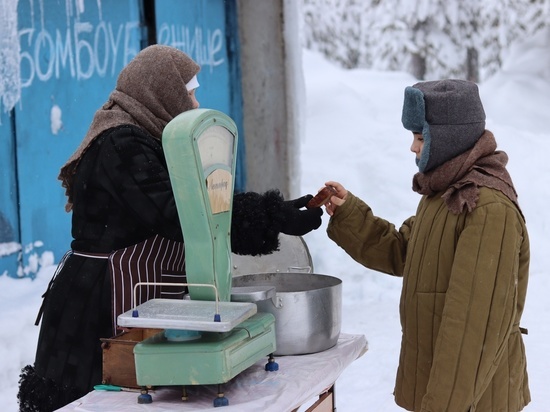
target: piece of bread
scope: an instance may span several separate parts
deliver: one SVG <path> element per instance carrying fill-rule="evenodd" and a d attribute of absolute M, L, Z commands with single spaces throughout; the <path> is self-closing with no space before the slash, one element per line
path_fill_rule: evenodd
<path fill-rule="evenodd" d="M 306 204 L 306 208 L 308 209 L 320 207 L 324 205 L 329 201 L 332 196 L 336 195 L 336 190 L 331 186 L 325 186 Z"/>

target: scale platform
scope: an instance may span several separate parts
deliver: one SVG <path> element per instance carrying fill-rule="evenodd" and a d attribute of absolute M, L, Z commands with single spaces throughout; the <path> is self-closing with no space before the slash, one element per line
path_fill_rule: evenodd
<path fill-rule="evenodd" d="M 213 332 L 228 332 L 245 320 L 256 314 L 258 308 L 254 303 L 238 302 L 218 302 L 218 308 L 215 301 L 186 300 L 172 299 L 152 299 L 134 308 L 139 316 L 134 317 L 134 311 L 130 310 L 118 316 L 118 326 L 125 327 L 173 329 Z M 213 321 L 217 309 L 220 316 L 220 321 Z"/>
<path fill-rule="evenodd" d="M 227 382 L 262 358 L 275 352 L 275 317 L 269 313 L 257 313 L 237 326 L 230 332 L 221 333 L 203 332 L 199 339 L 183 342 L 167 340 L 162 332 L 155 335 L 137 344 L 134 349 L 137 383 L 142 386 L 188 385 L 218 384 Z"/>

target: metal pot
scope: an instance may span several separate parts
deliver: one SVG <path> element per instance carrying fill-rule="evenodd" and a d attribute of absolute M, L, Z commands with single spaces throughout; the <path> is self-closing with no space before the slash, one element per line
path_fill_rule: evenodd
<path fill-rule="evenodd" d="M 341 327 L 342 299 L 342 283 L 340 279 L 326 275 L 297 273 L 259 273 L 240 276 L 233 278 L 233 287 L 231 297 L 233 301 L 255 301 L 259 312 L 266 312 L 271 313 L 275 316 L 276 336 L 276 355 L 295 355 L 319 352 L 330 348 L 336 344 L 339 336 Z"/>

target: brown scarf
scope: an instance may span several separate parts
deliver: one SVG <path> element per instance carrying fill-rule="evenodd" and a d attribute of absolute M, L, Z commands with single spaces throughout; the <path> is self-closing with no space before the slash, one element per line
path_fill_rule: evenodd
<path fill-rule="evenodd" d="M 117 80 L 116 88 L 111 94 L 108 101 L 96 112 L 89 129 L 80 145 L 62 168 L 58 177 L 66 191 L 68 201 L 65 208 L 67 212 L 72 211 L 72 186 L 73 178 L 80 160 L 93 141 L 104 131 L 120 125 L 134 125 L 144 129 L 154 137 L 160 140 L 162 136 L 162 132 L 167 123 L 182 112 L 192 109 L 193 103 L 189 96 L 185 85 L 199 72 L 200 68 L 190 57 L 176 48 L 160 45 L 153 45 L 142 50 L 121 72 Z"/>
<path fill-rule="evenodd" d="M 476 143 L 473 148 L 450 160 L 428 173 L 417 173 L 413 179 L 413 190 L 421 194 L 431 196 L 443 191 L 442 198 L 451 212 L 455 214 L 459 214 L 466 210 L 470 212 L 474 209 L 479 198 L 479 187 L 486 187 L 492 188 L 500 191 L 510 199 L 520 210 L 517 199 L 517 194 L 510 176 L 506 168 L 508 157 L 504 151 L 496 151 L 497 144 L 493 135 L 490 131 L 486 130 Z"/>

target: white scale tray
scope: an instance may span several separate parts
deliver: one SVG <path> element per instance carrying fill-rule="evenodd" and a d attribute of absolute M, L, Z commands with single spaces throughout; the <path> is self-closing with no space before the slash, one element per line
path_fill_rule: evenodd
<path fill-rule="evenodd" d="M 240 302 L 218 302 L 218 309 L 221 318 L 221 322 L 214 322 L 214 316 L 216 312 L 216 306 L 215 301 L 209 301 L 170 299 L 152 299 L 136 307 L 139 317 L 132 317 L 133 309 L 118 316 L 118 326 L 123 327 L 131 327 L 188 330 L 214 332 L 226 332 L 232 330 L 235 326 L 257 313 L 256 304 Z"/>

